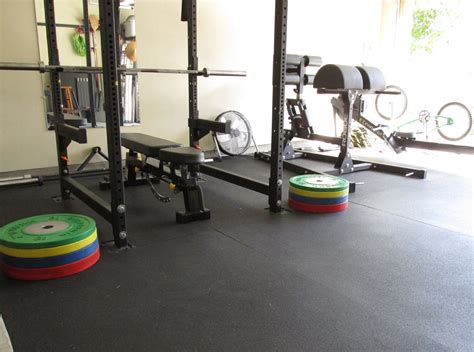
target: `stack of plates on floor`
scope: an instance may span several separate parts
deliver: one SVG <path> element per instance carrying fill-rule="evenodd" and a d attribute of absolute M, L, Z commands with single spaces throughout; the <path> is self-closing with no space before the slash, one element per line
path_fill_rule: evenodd
<path fill-rule="evenodd" d="M 292 177 L 289 181 L 289 199 L 288 203 L 290 207 L 296 210 L 315 213 L 329 213 L 343 211 L 348 207 L 349 182 L 343 178 L 327 175 L 309 174 Z"/>
<path fill-rule="evenodd" d="M 73 214 L 50 214 L 35 216 L 10 223 L 0 229 L 0 244 L 1 264 L 4 274 L 12 278 L 23 280 L 43 280 L 64 277 L 80 272 L 92 266 L 98 261 L 100 256 L 96 225 L 94 220 L 86 216 Z"/>

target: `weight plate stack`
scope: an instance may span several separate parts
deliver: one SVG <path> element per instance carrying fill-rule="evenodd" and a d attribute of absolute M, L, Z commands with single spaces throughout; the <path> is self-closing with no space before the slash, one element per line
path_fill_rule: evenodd
<path fill-rule="evenodd" d="M 93 219 L 86 216 L 74 214 L 49 214 L 36 216 L 9 223 L 0 229 L 0 250 L 2 271 L 9 277 L 22 280 L 43 280 L 63 277 L 75 274 L 92 266 L 99 260 L 100 256 L 96 225 Z"/>
<path fill-rule="evenodd" d="M 328 175 L 312 174 L 293 176 L 289 181 L 289 199 L 288 204 L 293 209 L 305 212 L 318 213 L 326 213 L 339 212 L 345 210 L 348 206 L 349 183 L 346 179 Z"/>

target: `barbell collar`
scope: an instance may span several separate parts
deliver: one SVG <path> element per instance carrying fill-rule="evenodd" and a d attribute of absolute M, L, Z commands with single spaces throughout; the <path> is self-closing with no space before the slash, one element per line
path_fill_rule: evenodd
<path fill-rule="evenodd" d="M 43 61 L 40 61 L 39 64 L 39 71 L 40 73 L 44 73 L 46 72 L 45 69 L 45 65 Z"/>

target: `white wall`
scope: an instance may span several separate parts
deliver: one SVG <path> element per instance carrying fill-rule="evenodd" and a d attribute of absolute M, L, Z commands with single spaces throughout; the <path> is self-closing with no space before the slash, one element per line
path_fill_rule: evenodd
<path fill-rule="evenodd" d="M 258 144 L 270 143 L 274 4 L 273 0 L 242 0 L 238 1 L 198 0 L 198 46 L 199 66 L 218 69 L 242 69 L 248 72 L 247 78 L 199 78 L 199 101 L 200 117 L 213 119 L 222 111 L 234 109 L 243 112 L 250 120 Z M 290 0 L 288 53 L 321 55 L 324 62 L 358 64 L 364 60 L 364 47 L 377 40 L 380 26 L 380 0 L 351 1 L 347 0 Z M 54 134 L 45 127 L 40 75 L 35 73 L 4 72 L 0 73 L 0 171 L 50 166 L 56 163 Z M 136 12 L 139 67 L 183 68 L 187 67 L 186 23 L 180 22 L 181 2 L 176 0 L 137 0 Z M 139 82 L 142 125 L 138 127 L 124 128 L 124 131 L 142 132 L 185 143 L 187 142 L 187 77 L 175 75 L 149 75 L 141 74 Z M 0 42 L 1 46 L 0 61 L 19 62 L 38 62 L 39 58 L 33 0 L 0 0 Z M 311 89 L 307 88 L 306 98 L 318 125 L 331 125 L 328 97 L 317 97 Z M 81 162 L 90 147 L 98 144 L 105 149 L 105 131 L 101 129 L 88 129 L 88 146 L 74 144 L 70 149 L 71 162 Z M 208 138 L 202 145 L 211 146 Z"/>

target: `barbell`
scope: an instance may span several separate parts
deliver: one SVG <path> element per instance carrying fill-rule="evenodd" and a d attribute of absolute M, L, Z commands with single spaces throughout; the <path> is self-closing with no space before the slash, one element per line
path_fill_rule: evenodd
<path fill-rule="evenodd" d="M 42 61 L 38 64 L 32 63 L 14 63 L 0 62 L 0 70 L 25 71 L 37 71 L 41 73 L 54 71 L 59 72 L 84 73 L 102 73 L 102 67 L 71 66 L 53 65 L 45 65 Z M 234 76 L 243 77 L 247 75 L 246 71 L 224 70 L 215 70 L 204 68 L 200 70 L 167 69 L 155 68 L 126 68 L 120 67 L 116 69 L 120 74 L 133 75 L 140 73 L 150 73 L 173 74 L 188 74 L 206 77 L 213 76 Z"/>

